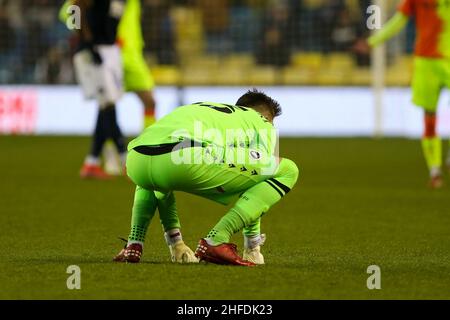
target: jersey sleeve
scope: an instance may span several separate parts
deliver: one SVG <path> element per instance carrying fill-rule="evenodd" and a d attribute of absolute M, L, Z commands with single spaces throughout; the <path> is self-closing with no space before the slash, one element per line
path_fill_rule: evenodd
<path fill-rule="evenodd" d="M 415 15 L 415 0 L 402 0 L 398 8 L 398 11 L 410 17 Z"/>

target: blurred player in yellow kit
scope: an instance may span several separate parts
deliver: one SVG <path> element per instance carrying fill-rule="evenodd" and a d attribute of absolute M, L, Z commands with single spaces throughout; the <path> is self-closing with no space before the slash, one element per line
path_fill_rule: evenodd
<path fill-rule="evenodd" d="M 153 94 L 154 81 L 143 55 L 144 42 L 141 27 L 141 7 L 140 0 L 127 0 L 126 3 L 124 13 L 120 21 L 118 28 L 117 42 L 121 50 L 123 69 L 124 88 L 128 92 L 135 92 L 144 105 L 144 119 L 143 128 L 147 127 L 155 122 L 155 100 Z M 111 141 L 108 141 L 104 149 L 105 165 L 108 172 L 115 173 L 122 172 L 122 167 L 124 163 L 117 165 L 117 154 Z M 67 10 L 74 0 L 67 0 L 61 9 L 60 14 L 60 20 L 65 21 L 68 14 Z M 123 162 L 123 158 L 118 161 Z"/>
<path fill-rule="evenodd" d="M 124 14 L 121 19 L 118 29 L 118 42 L 121 49 L 124 68 L 124 80 L 125 90 L 136 93 L 142 102 L 144 107 L 144 129 L 154 122 L 155 101 L 152 90 L 154 86 L 154 81 L 143 55 L 144 43 L 141 27 L 141 7 L 140 0 L 127 0 Z"/>
<path fill-rule="evenodd" d="M 412 81 L 413 103 L 424 109 L 424 133 L 422 141 L 423 152 L 430 172 L 430 180 L 429 184 L 431 188 L 440 188 L 443 184 L 441 166 L 442 168 L 442 147 L 441 140 L 436 131 L 437 110 L 438 102 L 441 91 L 445 86 L 450 87 L 450 0 L 402 0 L 397 12 L 384 28 L 368 39 L 369 46 L 376 46 L 389 39 L 403 29 L 411 17 L 415 19 L 417 34 L 414 63 L 414 73 Z M 450 150 L 447 159 L 447 165 L 450 170 Z"/>

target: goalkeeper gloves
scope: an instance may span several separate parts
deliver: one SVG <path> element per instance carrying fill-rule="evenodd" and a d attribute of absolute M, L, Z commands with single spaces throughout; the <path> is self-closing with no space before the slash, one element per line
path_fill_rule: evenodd
<path fill-rule="evenodd" d="M 195 257 L 194 252 L 182 241 L 184 240 L 180 240 L 174 244 L 169 245 L 169 248 L 171 256 L 171 260 L 172 262 L 181 263 L 198 263 L 198 259 Z"/>
<path fill-rule="evenodd" d="M 164 235 L 166 242 L 169 247 L 172 262 L 181 263 L 196 263 L 199 261 L 195 256 L 194 252 L 183 242 L 181 233 L 178 228 L 174 228 L 165 232 Z"/>

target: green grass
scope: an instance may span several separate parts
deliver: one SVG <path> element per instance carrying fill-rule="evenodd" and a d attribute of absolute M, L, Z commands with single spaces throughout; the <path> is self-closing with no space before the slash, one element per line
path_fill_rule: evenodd
<path fill-rule="evenodd" d="M 123 177 L 111 182 L 83 181 L 78 178 L 79 167 L 89 143 L 88 138 L 48 137 L 2 137 L 0 141 L 0 241 L 2 245 L 0 264 L 0 298 L 17 299 L 39 298 L 74 299 L 365 299 L 409 299 L 450 298 L 450 188 L 434 191 L 426 189 L 427 176 L 418 141 L 398 139 L 375 140 L 367 139 L 286 139 L 281 141 L 281 154 L 296 161 L 302 170 L 298 186 L 263 218 L 263 230 L 269 237 L 263 250 L 267 265 L 255 268 L 228 267 L 202 264 L 188 266 L 171 264 L 158 221 L 154 220 L 148 234 L 143 263 L 137 265 L 115 264 L 110 261 L 123 244 L 116 237 L 127 235 L 134 187 Z M 219 205 L 190 195 L 179 193 L 177 199 L 186 242 L 193 247 L 227 209 Z M 66 267 L 73 264 L 81 266 L 81 290 L 67 290 L 66 285 Z M 381 266 L 382 290 L 367 290 L 367 267 L 373 264 Z M 242 248 L 242 238 L 238 235 L 233 239 Z"/>

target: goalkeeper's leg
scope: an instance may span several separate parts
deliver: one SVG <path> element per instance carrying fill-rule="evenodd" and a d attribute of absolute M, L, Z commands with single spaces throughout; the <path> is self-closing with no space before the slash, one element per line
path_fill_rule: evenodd
<path fill-rule="evenodd" d="M 123 250 L 114 258 L 114 261 L 121 262 L 129 262 L 136 263 L 140 261 L 142 255 L 147 229 L 155 213 L 157 205 L 157 200 L 154 191 L 145 189 L 139 186 L 137 186 L 135 191 L 134 202 L 132 211 L 131 226 L 127 244 Z"/>
<path fill-rule="evenodd" d="M 124 71 L 124 80 L 126 91 L 133 92 L 139 97 L 144 107 L 144 129 L 146 128 L 155 122 L 155 99 L 152 91 L 155 85 L 154 80 L 143 55 L 143 51 L 128 50 L 122 50 L 122 56 Z"/>
<path fill-rule="evenodd" d="M 181 234 L 178 216 L 176 211 L 175 200 L 173 192 L 166 193 L 156 192 L 137 186 L 136 189 L 132 213 L 131 228 L 127 244 L 123 250 L 114 258 L 115 261 L 122 262 L 139 262 L 142 255 L 146 234 L 150 223 L 155 213 L 157 206 L 160 213 L 161 222 L 164 228 L 166 241 L 169 247 L 172 262 L 185 263 L 194 263 L 198 261 L 193 252 L 188 246 L 184 244 Z"/>
<path fill-rule="evenodd" d="M 198 248 L 195 254 L 201 259 L 218 263 L 223 263 L 240 264 L 239 260 L 232 260 L 239 258 L 232 254 L 225 257 L 222 255 L 219 248 L 223 245 L 228 245 L 231 236 L 245 227 L 250 227 L 256 223 L 262 214 L 266 212 L 286 194 L 295 184 L 298 178 L 298 169 L 293 161 L 286 159 L 282 159 L 274 176 L 256 184 L 244 192 L 239 198 L 232 209 L 224 216 L 220 220 L 208 234 L 206 238 L 201 240 Z M 229 260 L 224 262 L 224 258 Z"/>
<path fill-rule="evenodd" d="M 164 193 L 156 191 L 155 193 L 157 200 L 157 204 L 161 222 L 164 232 L 164 236 L 170 252 L 172 262 L 183 263 L 195 263 L 199 261 L 195 256 L 193 251 L 183 242 L 181 231 L 181 226 L 178 215 L 176 206 L 175 197 L 173 192 Z"/>

